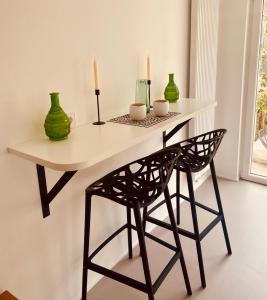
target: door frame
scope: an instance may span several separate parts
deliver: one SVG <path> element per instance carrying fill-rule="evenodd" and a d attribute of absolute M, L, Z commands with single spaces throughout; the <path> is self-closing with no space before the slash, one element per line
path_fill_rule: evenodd
<path fill-rule="evenodd" d="M 248 29 L 247 48 L 246 70 L 245 83 L 246 81 L 245 101 L 243 119 L 242 145 L 241 152 L 243 156 L 241 160 L 240 171 L 241 178 L 258 183 L 267 184 L 267 176 L 266 178 L 262 176 L 250 173 L 252 159 L 254 132 L 256 117 L 255 111 L 257 95 L 257 86 L 258 82 L 257 77 L 259 69 L 260 48 L 261 44 L 260 39 L 262 31 L 262 15 L 264 0 L 252 0 L 250 4 L 250 16 Z"/>

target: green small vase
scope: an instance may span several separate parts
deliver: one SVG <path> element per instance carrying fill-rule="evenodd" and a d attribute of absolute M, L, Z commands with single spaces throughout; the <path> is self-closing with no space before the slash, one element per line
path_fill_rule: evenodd
<path fill-rule="evenodd" d="M 164 94 L 165 99 L 169 101 L 170 102 L 176 102 L 179 98 L 179 91 L 177 86 L 174 81 L 174 74 L 169 74 L 169 81 L 165 89 Z"/>
<path fill-rule="evenodd" d="M 55 141 L 66 139 L 70 132 L 70 126 L 71 122 L 70 119 L 65 112 L 64 112 L 59 103 L 59 93 L 52 93 L 50 94 L 51 98 L 51 107 L 46 117 L 44 125 L 45 131 L 50 140 Z"/>

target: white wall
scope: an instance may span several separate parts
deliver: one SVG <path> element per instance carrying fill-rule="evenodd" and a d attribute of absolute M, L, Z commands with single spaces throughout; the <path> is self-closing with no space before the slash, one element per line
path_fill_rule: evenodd
<path fill-rule="evenodd" d="M 216 121 L 215 123 L 217 128 L 226 128 L 228 131 L 223 141 L 217 156 L 216 157 L 217 175 L 233 180 L 239 179 L 239 166 L 240 152 L 242 109 L 243 100 L 245 69 L 245 63 L 248 14 L 248 6 L 249 0 L 222 0 L 220 10 L 219 42 L 218 55 L 217 90 L 217 97 L 218 105 L 216 111 Z"/>
<path fill-rule="evenodd" d="M 124 154 L 77 174 L 57 197 L 51 208 L 51 216 L 46 219 L 42 219 L 35 166 L 31 163 L 15 157 L 6 153 L 6 147 L 43 133 L 43 122 L 50 105 L 49 92 L 56 91 L 61 92 L 61 103 L 66 112 L 75 112 L 78 126 L 96 119 L 95 97 L 93 93 L 92 60 L 96 58 L 99 65 L 103 117 L 127 111 L 128 106 L 134 99 L 136 78 L 145 77 L 145 59 L 148 53 L 151 57 L 152 71 L 152 98 L 162 97 L 169 72 L 174 72 L 182 97 L 188 96 L 189 24 L 189 0 L 150 0 L 146 1 L 136 0 L 78 0 L 74 1 L 58 0 L 37 1 L 33 0 L 16 1 L 0 0 L 0 35 L 1 39 L 0 56 L 0 91 L 1 111 L 0 126 L 1 130 L 0 149 L 0 288 L 9 290 L 22 300 L 68 300 L 79 299 L 81 287 L 84 204 L 84 189 L 90 182 L 118 166 L 161 147 L 161 136 L 128 151 Z M 93 209 L 93 232 L 91 241 L 94 248 L 108 233 L 125 221 L 125 212 L 110 202 L 96 199 Z M 112 266 L 125 252 L 127 248 L 126 240 L 118 238 L 98 260 L 107 266 Z M 48 180 L 50 187 L 61 174 L 48 170 Z M 90 277 L 89 287 L 95 283 L 98 278 L 93 272 Z M 165 214 L 161 210 L 160 218 Z"/>

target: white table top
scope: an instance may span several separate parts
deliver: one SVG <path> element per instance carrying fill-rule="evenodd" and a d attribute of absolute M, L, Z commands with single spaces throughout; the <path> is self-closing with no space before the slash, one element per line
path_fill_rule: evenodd
<path fill-rule="evenodd" d="M 20 157 L 26 159 L 35 163 L 55 170 L 64 171 L 80 170 L 94 165 L 99 162 L 118 154 L 131 147 L 146 140 L 155 134 L 170 129 L 176 125 L 192 118 L 201 112 L 216 106 L 216 102 L 208 101 L 204 103 L 195 99 L 181 99 L 176 103 L 170 105 L 170 111 L 179 112 L 180 114 L 167 120 L 148 128 L 108 122 L 104 125 L 98 126 L 90 124 L 84 125 L 73 129 L 67 140 L 53 142 L 49 140 L 45 135 L 13 146 L 8 147 L 8 152 Z"/>

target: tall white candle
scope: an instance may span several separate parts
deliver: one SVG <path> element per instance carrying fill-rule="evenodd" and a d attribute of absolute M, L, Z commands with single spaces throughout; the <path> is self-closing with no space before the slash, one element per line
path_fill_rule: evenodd
<path fill-rule="evenodd" d="M 94 74 L 95 88 L 97 90 L 99 89 L 98 74 L 98 70 L 96 61 L 95 59 L 93 64 L 94 70 Z"/>
<path fill-rule="evenodd" d="M 150 73 L 150 58 L 151 57 L 147 56 L 147 80 L 148 80 L 152 79 L 150 77 L 151 74 Z"/>

